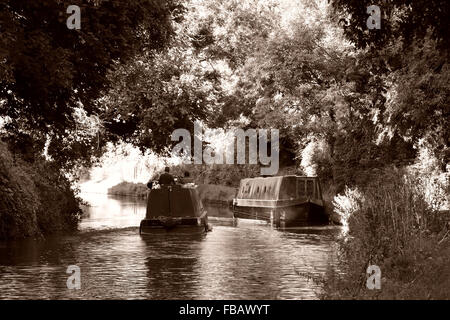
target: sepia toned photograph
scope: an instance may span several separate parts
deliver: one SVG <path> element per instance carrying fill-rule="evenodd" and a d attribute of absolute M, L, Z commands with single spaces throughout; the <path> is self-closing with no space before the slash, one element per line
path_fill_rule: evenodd
<path fill-rule="evenodd" d="M 298 309 L 308 300 L 450 300 L 450 2 L 443 0 L 415 1 L 393 0 L 0 0 L 0 300 L 151 300 L 177 301 L 165 310 L 168 318 L 278 318 L 279 303 L 289 302 Z"/>

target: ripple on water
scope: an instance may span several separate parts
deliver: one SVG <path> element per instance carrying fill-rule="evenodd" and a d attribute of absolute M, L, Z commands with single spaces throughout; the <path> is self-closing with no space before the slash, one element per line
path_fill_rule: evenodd
<path fill-rule="evenodd" d="M 333 237 L 337 228 L 304 228 L 282 231 L 258 224 L 245 224 L 234 226 L 220 212 L 221 218 L 210 220 L 214 225 L 214 230 L 206 235 L 190 236 L 180 235 L 140 237 L 137 226 L 145 211 L 145 204 L 140 201 L 133 202 L 128 199 L 122 202 L 116 198 L 90 208 L 80 226 L 80 232 L 71 235 L 50 237 L 40 241 L 31 240 L 0 243 L 0 298 L 15 299 L 75 299 L 79 298 L 98 299 L 315 299 L 320 288 L 310 277 L 321 277 L 332 263 L 335 251 Z M 66 270 L 69 265 L 78 265 L 81 270 L 81 290 L 69 290 L 66 286 L 67 277 Z M 215 211 L 209 207 L 208 213 L 213 216 Z"/>

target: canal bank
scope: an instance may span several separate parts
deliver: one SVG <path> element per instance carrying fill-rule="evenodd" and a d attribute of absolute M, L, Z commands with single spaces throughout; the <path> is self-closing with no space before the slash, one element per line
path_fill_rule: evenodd
<path fill-rule="evenodd" d="M 233 187 L 213 184 L 198 184 L 198 191 L 201 199 L 204 204 L 215 206 L 230 206 L 234 197 L 236 196 L 237 188 Z M 142 183 L 121 182 L 107 189 L 107 193 L 111 195 L 122 196 L 134 196 L 140 198 L 147 198 L 148 189 L 146 185 Z"/>

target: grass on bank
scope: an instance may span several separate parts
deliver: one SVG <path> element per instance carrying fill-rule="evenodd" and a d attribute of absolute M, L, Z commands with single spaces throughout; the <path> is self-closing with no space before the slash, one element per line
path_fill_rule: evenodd
<path fill-rule="evenodd" d="M 347 234 L 339 240 L 339 254 L 336 269 L 330 269 L 323 284 L 325 289 L 322 298 L 331 299 L 450 299 L 450 243 L 449 226 L 445 216 L 425 199 L 425 186 L 430 183 L 427 178 L 402 170 L 386 170 L 360 191 L 347 189 L 345 194 L 335 198 L 335 209 L 343 218 Z M 370 290 L 366 288 L 367 270 L 368 265 L 376 265 L 381 268 L 381 290 Z"/>

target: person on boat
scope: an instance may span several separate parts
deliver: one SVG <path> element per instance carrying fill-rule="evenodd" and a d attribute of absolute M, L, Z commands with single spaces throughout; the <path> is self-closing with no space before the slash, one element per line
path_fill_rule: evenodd
<path fill-rule="evenodd" d="M 175 183 L 174 177 L 168 172 L 170 172 L 170 168 L 169 167 L 165 167 L 165 172 L 161 174 L 158 181 L 160 185 L 174 185 Z"/>
<path fill-rule="evenodd" d="M 181 183 L 183 184 L 194 183 L 194 179 L 190 177 L 190 175 L 189 171 L 185 171 L 184 174 L 183 178 L 181 179 Z"/>

